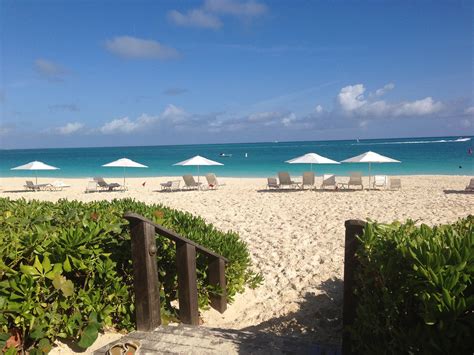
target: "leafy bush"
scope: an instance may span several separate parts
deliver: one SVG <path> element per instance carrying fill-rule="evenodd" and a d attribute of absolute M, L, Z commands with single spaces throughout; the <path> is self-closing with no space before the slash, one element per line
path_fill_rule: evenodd
<path fill-rule="evenodd" d="M 147 205 L 130 199 L 84 203 L 76 201 L 61 200 L 56 203 L 33 201 L 0 199 L 0 350 L 4 348 L 6 339 L 13 333 L 20 333 L 21 347 L 33 353 L 48 352 L 55 338 L 73 339 L 80 347 L 87 348 L 96 338 L 99 330 L 105 327 L 132 330 L 134 326 L 134 312 L 133 275 L 131 267 L 131 244 L 128 223 L 123 217 L 124 212 L 131 211 L 138 213 L 226 257 L 230 261 L 226 270 L 229 303 L 235 294 L 244 290 L 245 286 L 257 287 L 262 277 L 251 270 L 251 260 L 246 246 L 236 233 L 219 231 L 199 217 L 159 205 Z M 171 304 L 177 297 L 177 280 L 174 243 L 157 235 L 157 256 L 159 278 L 162 285 L 161 298 L 163 322 L 176 318 L 176 311 Z M 205 284 L 207 267 L 205 258 L 197 257 L 199 305 L 202 309 L 208 307 L 210 287 Z"/>
<path fill-rule="evenodd" d="M 405 224 L 395 223 L 388 225 L 368 223 L 363 236 L 360 239 L 361 245 L 357 253 L 360 264 L 355 272 L 356 284 L 355 292 L 358 298 L 355 323 L 351 329 L 351 337 L 358 352 L 364 354 L 397 354 L 410 353 L 439 354 L 472 354 L 474 347 L 474 216 L 470 216 L 452 225 L 444 225 L 431 228 L 426 225 L 416 226 L 412 220 Z"/>

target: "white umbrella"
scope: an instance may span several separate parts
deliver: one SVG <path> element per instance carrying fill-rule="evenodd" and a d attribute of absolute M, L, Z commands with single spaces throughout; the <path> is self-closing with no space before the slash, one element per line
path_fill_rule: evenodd
<path fill-rule="evenodd" d="M 45 164 L 45 163 L 38 161 L 32 161 L 32 162 L 13 168 L 10 169 L 13 170 L 31 170 L 35 171 L 36 185 L 37 183 L 37 171 L 40 170 L 59 170 L 59 168 Z"/>
<path fill-rule="evenodd" d="M 199 167 L 202 166 L 225 165 L 224 164 L 211 160 L 208 159 L 198 155 L 187 160 L 183 161 L 173 164 L 173 165 L 186 166 L 197 166 L 198 168 L 198 183 L 199 181 Z"/>
<path fill-rule="evenodd" d="M 307 153 L 305 155 L 291 159 L 286 161 L 286 163 L 295 164 L 311 164 L 310 168 L 312 172 L 312 165 L 315 164 L 341 164 L 338 162 L 330 159 L 319 155 L 315 153 Z"/>
<path fill-rule="evenodd" d="M 125 168 L 148 168 L 148 166 L 138 163 L 127 158 L 122 158 L 115 161 L 102 165 L 104 167 L 121 167 L 123 168 L 124 186 L 125 184 Z"/>
<path fill-rule="evenodd" d="M 342 161 L 342 162 L 355 163 L 368 163 L 369 165 L 369 188 L 370 190 L 371 172 L 371 163 L 401 163 L 401 161 L 396 160 L 379 154 L 371 151 L 369 151 L 362 154 Z"/>

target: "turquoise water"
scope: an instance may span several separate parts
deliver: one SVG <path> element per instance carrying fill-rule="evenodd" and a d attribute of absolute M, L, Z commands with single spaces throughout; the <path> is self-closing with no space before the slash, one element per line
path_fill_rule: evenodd
<path fill-rule="evenodd" d="M 198 154 L 221 163 L 225 166 L 200 167 L 201 173 L 213 172 L 220 176 L 257 177 L 274 176 L 278 171 L 285 170 L 293 174 L 299 174 L 310 169 L 309 165 L 299 164 L 288 164 L 283 161 L 311 152 L 339 161 L 371 150 L 403 162 L 399 164 L 372 164 L 372 173 L 404 175 L 421 174 L 474 175 L 474 155 L 468 155 L 468 149 L 474 149 L 474 140 L 467 138 L 463 140 L 458 137 L 386 139 L 352 141 L 319 141 L 230 144 L 161 146 L 127 147 L 83 148 L 34 149 L 22 150 L 0 150 L 0 176 L 34 176 L 34 172 L 24 171 L 11 171 L 10 168 L 36 160 L 61 168 L 57 171 L 46 171 L 38 172 L 38 176 L 59 178 L 64 177 L 90 177 L 98 175 L 109 177 L 120 177 L 123 173 L 122 168 L 104 168 L 100 166 L 122 157 L 126 157 L 149 166 L 148 169 L 127 169 L 126 175 L 131 177 L 158 176 L 178 176 L 188 173 L 197 173 L 197 167 L 172 166 L 173 164 Z M 333 173 L 340 175 L 356 170 L 367 172 L 368 164 L 353 164 L 345 163 L 340 165 L 312 165 L 316 174 Z M 232 154 L 232 157 L 221 157 L 219 153 Z"/>

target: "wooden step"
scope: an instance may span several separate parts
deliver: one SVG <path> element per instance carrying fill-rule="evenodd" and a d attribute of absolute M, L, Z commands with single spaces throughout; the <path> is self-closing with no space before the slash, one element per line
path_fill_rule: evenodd
<path fill-rule="evenodd" d="M 140 343 L 140 348 L 137 354 L 263 354 L 288 354 L 337 355 L 341 354 L 340 348 L 336 346 L 326 346 L 307 342 L 294 337 L 283 337 L 272 334 L 229 329 L 224 329 L 181 325 L 177 326 L 162 326 L 151 332 L 133 332 L 97 350 L 93 354 L 104 355 L 110 347 L 118 343 L 133 341 Z"/>

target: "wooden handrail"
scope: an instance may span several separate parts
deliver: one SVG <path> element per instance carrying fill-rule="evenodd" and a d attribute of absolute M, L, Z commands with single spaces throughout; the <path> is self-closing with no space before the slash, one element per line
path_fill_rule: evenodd
<path fill-rule="evenodd" d="M 128 212 L 124 216 L 130 223 L 135 296 L 137 329 L 141 331 L 150 331 L 161 325 L 159 287 L 156 252 L 157 253 L 155 233 L 170 239 L 176 243 L 176 256 L 178 280 L 179 312 L 180 318 L 183 323 L 195 325 L 199 323 L 196 264 L 196 252 L 206 255 L 208 260 L 208 283 L 219 288 L 221 293 L 210 293 L 210 303 L 212 307 L 222 313 L 226 310 L 227 302 L 225 271 L 225 264 L 229 261 L 222 256 L 174 232 L 167 229 L 136 213 Z"/>
<path fill-rule="evenodd" d="M 155 227 L 155 231 L 159 234 L 175 242 L 183 242 L 191 245 L 195 247 L 200 252 L 208 256 L 212 256 L 221 259 L 227 263 L 228 263 L 228 259 L 198 244 L 193 241 L 182 236 L 158 224 L 157 224 L 150 220 L 138 214 L 132 212 L 128 212 L 124 214 L 124 218 L 130 221 L 130 219 L 136 219 L 142 221 L 151 225 Z"/>

